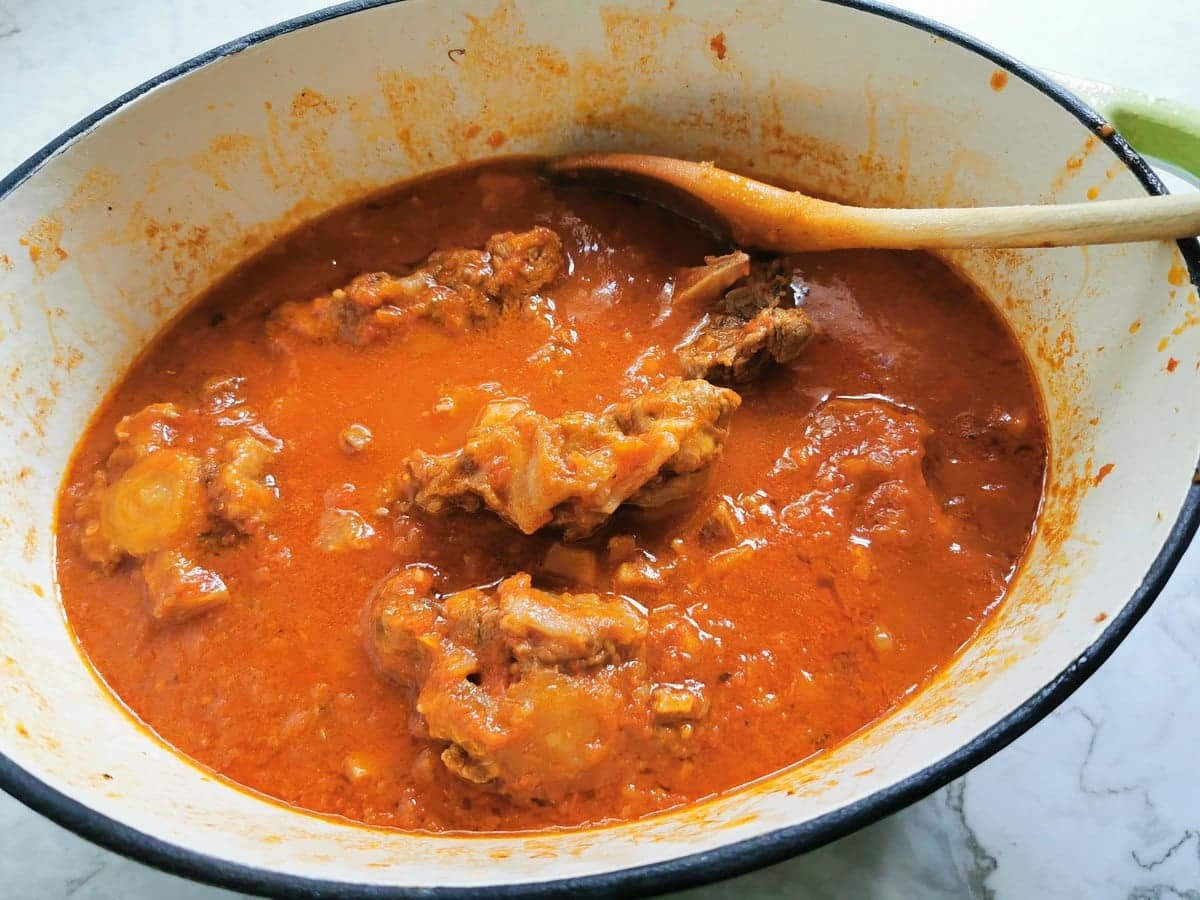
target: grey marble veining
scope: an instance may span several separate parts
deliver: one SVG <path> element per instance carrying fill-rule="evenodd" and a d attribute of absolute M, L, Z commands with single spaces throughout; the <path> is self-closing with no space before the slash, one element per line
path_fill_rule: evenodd
<path fill-rule="evenodd" d="M 750 897 L 841 898 L 1083 897 L 1140 900 L 1200 900 L 1200 570 L 1200 546 L 1190 551 L 1159 601 L 1107 664 L 1053 715 L 978 769 L 918 804 L 816 852 L 741 878 L 674 896 L 688 900 L 743 900 Z M 168 0 L 0 0 L 0 171 L 7 171 L 82 116 L 150 76 L 216 44 L 324 4 L 310 0 Z M 903 5 L 961 28 L 1038 65 L 1138 87 L 1200 104 L 1199 18 L 1194 0 L 1059 0 L 1007 0 L 1002 4 L 945 0 L 911 0 Z M 238 896 L 159 873 L 92 846 L 0 794 L 0 900 L 150 900 L 227 900 Z"/>

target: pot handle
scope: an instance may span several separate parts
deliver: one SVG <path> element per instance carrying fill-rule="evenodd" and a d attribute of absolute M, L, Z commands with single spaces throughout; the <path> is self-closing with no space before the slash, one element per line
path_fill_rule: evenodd
<path fill-rule="evenodd" d="M 1106 118 L 1121 135 L 1139 154 L 1152 157 L 1200 187 L 1200 109 L 1138 91 L 1050 71 L 1045 71 L 1047 76 L 1077 96 Z"/>

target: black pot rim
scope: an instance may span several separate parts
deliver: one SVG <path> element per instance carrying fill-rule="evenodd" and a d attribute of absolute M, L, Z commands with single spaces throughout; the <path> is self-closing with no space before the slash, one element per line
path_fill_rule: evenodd
<path fill-rule="evenodd" d="M 1160 594 L 1200 524 L 1200 484 L 1192 484 L 1166 540 L 1137 590 L 1096 641 L 1026 702 L 969 743 L 904 780 L 816 819 L 710 850 L 662 862 L 581 877 L 493 887 L 444 887 L 422 888 L 361 884 L 304 877 L 234 863 L 165 841 L 103 815 L 48 785 L 0 753 L 0 788 L 46 818 L 107 849 L 173 874 L 214 885 L 267 896 L 345 900 L 352 898 L 443 898 L 461 900 L 504 897 L 545 898 L 647 895 L 706 884 L 779 862 L 833 841 L 905 807 L 935 791 L 998 752 L 1059 706 L 1109 657 Z M 1104 120 L 1076 97 L 1025 64 L 961 32 L 918 15 L 869 0 L 821 0 L 901 23 L 972 51 L 1047 95 L 1107 145 L 1153 196 L 1167 191 L 1146 162 L 1118 134 L 1106 132 Z M 404 0 L 350 0 L 264 29 L 203 53 L 141 84 L 72 126 L 0 180 L 0 201 L 35 173 L 45 162 L 98 123 L 148 91 L 209 64 L 280 35 L 360 11 Z M 1178 242 L 1193 284 L 1200 285 L 1200 245 L 1192 240 Z"/>

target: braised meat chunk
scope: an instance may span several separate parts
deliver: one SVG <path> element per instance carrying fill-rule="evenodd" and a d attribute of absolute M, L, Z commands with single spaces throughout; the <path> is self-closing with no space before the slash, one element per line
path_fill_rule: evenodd
<path fill-rule="evenodd" d="M 678 351 L 685 373 L 692 378 L 703 378 L 718 384 L 743 384 L 755 378 L 769 362 L 785 364 L 797 358 L 813 335 L 813 324 L 807 313 L 795 305 L 804 293 L 782 259 L 752 266 L 748 277 L 724 293 L 720 303 L 720 310 L 707 313 Z"/>
<path fill-rule="evenodd" d="M 214 511 L 244 534 L 265 525 L 275 514 L 278 496 L 274 477 L 270 472 L 277 450 L 259 437 L 248 434 L 230 440 L 223 446 L 217 458 L 218 464 L 210 485 L 210 493 Z"/>
<path fill-rule="evenodd" d="M 677 444 L 677 448 L 657 476 L 643 486 L 626 501 L 635 506 L 652 509 L 697 490 L 708 467 L 721 457 L 723 443 L 728 434 L 730 417 L 740 404 L 740 397 L 731 390 L 715 387 L 704 380 L 672 379 L 659 388 L 611 409 L 611 416 L 623 433 L 636 435 L 665 434 Z"/>
<path fill-rule="evenodd" d="M 106 568 L 112 567 L 124 555 L 141 556 L 171 547 L 187 540 L 202 528 L 207 517 L 207 500 L 201 478 L 202 460 L 195 455 L 173 448 L 165 448 L 149 454 L 119 474 L 113 471 L 97 473 L 92 489 L 80 504 L 86 516 L 84 529 L 85 549 L 93 561 Z"/>
<path fill-rule="evenodd" d="M 648 628 L 646 613 L 618 595 L 552 593 L 533 588 L 528 574 L 518 574 L 489 589 L 473 588 L 443 596 L 434 592 L 435 573 L 427 567 L 411 566 L 388 578 L 378 590 L 369 607 L 368 649 L 380 673 L 415 694 L 420 729 L 443 747 L 440 757 L 446 768 L 464 781 L 487 785 L 515 799 L 548 800 L 584 785 L 596 765 L 622 747 L 625 725 L 647 726 L 649 712 L 642 651 Z"/>
<path fill-rule="evenodd" d="M 406 459 L 401 477 L 412 505 L 428 513 L 440 513 L 453 507 L 473 511 L 485 506 L 528 535 L 549 524 L 563 529 L 568 539 L 583 538 L 597 530 L 622 503 L 652 508 L 688 494 L 697 488 L 708 466 L 720 457 L 731 415 L 741 402 L 737 394 L 704 381 L 674 378 L 630 402 L 613 406 L 599 414 L 574 412 L 552 419 L 535 412 L 522 400 L 495 401 L 484 408 L 461 449 L 440 456 L 417 452 Z"/>
<path fill-rule="evenodd" d="M 191 561 L 176 550 L 162 550 L 145 557 L 141 566 L 141 572 L 151 604 L 151 614 L 158 621 L 179 622 L 193 617 L 209 609 L 229 601 L 230 597 L 228 589 L 220 575 Z"/>
<path fill-rule="evenodd" d="M 771 308 L 792 308 L 802 305 L 808 289 L 786 256 L 752 262 L 748 277 L 737 284 L 724 294 L 721 304 L 726 313 L 748 319 L 761 310 Z"/>
<path fill-rule="evenodd" d="M 84 556 L 102 572 L 112 572 L 127 558 L 138 562 L 152 615 L 159 621 L 180 621 L 229 600 L 229 592 L 221 576 L 195 560 L 211 548 L 262 529 L 275 515 L 279 494 L 271 471 L 279 445 L 240 399 L 238 378 L 213 382 L 209 395 L 220 389 L 224 398 L 217 404 L 211 396 L 198 408 L 186 409 L 172 403 L 151 404 L 121 419 L 114 430 L 118 443 L 76 502 L 74 512 Z"/>
<path fill-rule="evenodd" d="M 650 701 L 654 734 L 664 748 L 674 756 L 681 758 L 691 756 L 695 749 L 693 742 L 696 725 L 709 714 L 710 704 L 703 685 L 694 681 L 681 685 L 671 684 L 655 685 L 651 692 Z"/>
<path fill-rule="evenodd" d="M 595 594 L 553 594 L 532 589 L 530 576 L 522 574 L 502 582 L 498 591 L 503 613 L 499 624 L 508 648 L 517 662 L 530 665 L 557 666 L 568 672 L 577 672 L 603 665 L 615 664 L 632 655 L 646 636 L 645 615 L 628 603 Z"/>
<path fill-rule="evenodd" d="M 812 336 L 812 324 L 806 313 L 798 309 L 769 308 L 761 311 L 748 321 L 732 315 L 708 315 L 694 337 L 680 352 L 685 371 L 690 377 L 701 377 L 719 384 L 741 384 L 749 381 L 758 375 L 770 360 L 783 364 L 796 358 Z"/>
<path fill-rule="evenodd" d="M 539 226 L 525 232 L 493 234 L 482 250 L 460 249 L 433 252 L 422 264 L 403 276 L 374 272 L 358 276 L 346 286 L 311 300 L 286 302 L 273 312 L 267 328 L 276 341 L 289 334 L 315 341 L 337 341 L 363 346 L 395 332 L 417 318 L 429 319 L 456 331 L 487 324 L 506 312 L 524 308 L 536 294 L 554 281 L 564 267 L 565 255 L 559 238 L 552 230 Z"/>
<path fill-rule="evenodd" d="M 531 296 L 553 282 L 564 268 L 565 255 L 559 237 L 548 228 L 537 227 L 528 231 L 517 233 L 508 232 L 495 235 L 486 244 L 486 252 L 490 254 L 491 274 L 484 287 L 487 294 L 497 298 L 505 310 L 526 303 Z"/>

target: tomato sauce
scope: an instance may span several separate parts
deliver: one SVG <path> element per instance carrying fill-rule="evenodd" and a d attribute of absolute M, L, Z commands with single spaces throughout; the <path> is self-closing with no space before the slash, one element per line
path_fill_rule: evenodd
<path fill-rule="evenodd" d="M 432 830 L 511 830 L 628 820 L 732 788 L 825 751 L 904 701 L 955 655 L 1004 596 L 1036 523 L 1048 453 L 1039 397 L 1027 360 L 993 308 L 941 262 L 920 253 L 848 252 L 791 257 L 816 334 L 799 359 L 735 388 L 742 397 L 721 455 L 698 494 L 658 510 L 621 510 L 598 534 L 568 546 L 552 529 L 525 536 L 485 510 L 433 517 L 397 512 L 382 499 L 406 455 L 455 449 L 488 401 L 519 396 L 545 416 L 604 409 L 680 373 L 675 350 L 695 322 L 695 311 L 673 310 L 664 289 L 679 270 L 728 249 L 705 230 L 643 201 L 541 179 L 530 161 L 507 161 L 445 172 L 403 185 L 303 226 L 220 282 L 153 343 L 104 402 L 79 446 L 61 497 L 58 572 L 68 620 L 89 660 L 122 702 L 168 744 L 229 780 L 298 807 L 379 826 Z M 645 662 L 658 680 L 702 684 L 710 706 L 684 755 L 642 744 L 605 758 L 586 786 L 546 805 L 463 780 L 442 766 L 415 720 L 413 697 L 379 674 L 366 647 L 365 611 L 377 584 L 404 565 L 436 566 L 446 591 L 484 585 L 523 571 L 546 589 L 580 590 L 550 561 L 562 545 L 587 551 L 598 561 L 587 588 L 623 594 L 646 612 Z M 114 429 L 121 418 L 153 402 L 202 406 L 205 382 L 236 375 L 245 404 L 279 445 L 271 472 L 280 503 L 269 526 L 204 552 L 227 586 L 229 601 L 178 622 L 155 618 L 130 560 L 105 571 L 83 555 L 80 499 L 114 447 Z M 269 338 L 265 320 L 281 303 L 318 297 L 370 271 L 404 272 L 436 249 L 480 248 L 491 235 L 537 225 L 557 232 L 569 263 L 533 314 L 507 317 L 479 329 L 449 330 L 430 320 L 368 345 Z M 332 507 L 352 510 L 366 527 L 353 547 L 322 545 L 322 519 Z M 641 573 L 619 581 L 611 549 L 632 537 L 641 549 Z M 715 502 L 736 512 L 736 529 L 716 543 L 701 538 Z M 372 439 L 348 454 L 345 431 L 353 424 Z"/>

